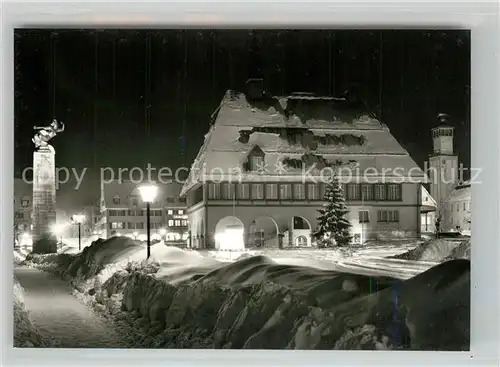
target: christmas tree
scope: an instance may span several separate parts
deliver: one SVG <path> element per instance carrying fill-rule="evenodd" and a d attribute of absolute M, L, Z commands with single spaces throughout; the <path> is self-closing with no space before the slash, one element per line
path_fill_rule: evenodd
<path fill-rule="evenodd" d="M 350 230 L 351 225 L 346 216 L 348 212 L 345 202 L 342 187 L 335 175 L 328 184 L 325 191 L 325 200 L 327 201 L 318 211 L 320 215 L 318 218 L 319 224 L 319 229 L 315 235 L 317 237 L 319 244 L 326 247 L 335 245 L 340 246 L 345 246 L 349 244 L 352 237 L 350 234 Z"/>

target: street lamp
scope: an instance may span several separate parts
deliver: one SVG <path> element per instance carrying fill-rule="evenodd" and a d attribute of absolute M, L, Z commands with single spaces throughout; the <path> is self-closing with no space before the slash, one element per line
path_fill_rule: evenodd
<path fill-rule="evenodd" d="M 147 221 L 146 225 L 147 233 L 147 259 L 149 259 L 150 255 L 151 238 L 150 233 L 150 205 L 155 199 L 158 191 L 158 187 L 154 185 L 150 184 L 148 185 L 143 185 L 138 188 L 143 201 L 146 203 L 146 217 Z"/>
<path fill-rule="evenodd" d="M 85 215 L 81 214 L 77 214 L 72 216 L 72 221 L 77 224 L 78 224 L 78 239 L 79 251 L 81 251 L 81 225 L 85 220 Z"/>

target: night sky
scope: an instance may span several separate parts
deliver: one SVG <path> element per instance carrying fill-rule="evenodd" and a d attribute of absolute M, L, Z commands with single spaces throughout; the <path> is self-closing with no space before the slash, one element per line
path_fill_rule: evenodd
<path fill-rule="evenodd" d="M 76 168 L 89 167 L 87 179 L 80 195 L 75 195 L 67 188 L 66 197 L 78 198 L 78 205 L 96 200 L 98 184 L 89 178 L 98 176 L 100 167 L 166 166 L 171 167 L 190 166 L 209 128 L 209 117 L 217 107 L 227 89 L 243 90 L 245 81 L 250 77 L 263 77 L 266 89 L 272 94 L 283 95 L 298 91 L 340 96 L 347 90 L 355 91 L 391 131 L 421 167 L 432 148 L 430 129 L 437 124 L 436 115 L 442 112 L 448 113 L 456 129 L 455 148 L 465 166 L 470 166 L 470 103 L 469 98 L 470 76 L 470 32 L 459 30 L 435 31 L 419 30 L 376 31 L 330 30 L 143 30 L 21 30 L 15 33 L 15 106 L 16 140 L 15 157 L 16 175 L 32 163 L 33 145 L 31 141 L 34 125 L 48 125 L 53 117 L 66 123 L 66 130 L 51 142 L 56 147 L 56 165 Z"/>

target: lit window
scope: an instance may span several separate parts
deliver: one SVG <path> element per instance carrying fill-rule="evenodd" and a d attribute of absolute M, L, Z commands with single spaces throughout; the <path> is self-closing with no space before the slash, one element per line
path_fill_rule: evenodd
<path fill-rule="evenodd" d="M 175 226 L 177 226 L 177 227 L 181 225 L 181 221 L 179 220 L 175 220 Z"/>
<path fill-rule="evenodd" d="M 296 246 L 300 247 L 304 247 L 307 246 L 307 239 L 306 237 L 301 235 L 302 236 L 298 236 L 295 241 Z"/>
<path fill-rule="evenodd" d="M 168 226 L 170 227 L 174 225 L 174 220 L 170 219 L 168 221 Z"/>
<path fill-rule="evenodd" d="M 181 215 L 185 214 L 184 213 L 184 210 L 180 209 L 179 211 L 178 209 L 178 214 Z"/>
<path fill-rule="evenodd" d="M 167 212 L 168 215 L 173 215 L 173 210 L 169 209 Z"/>
<path fill-rule="evenodd" d="M 29 205 L 29 200 L 21 200 L 21 206 L 24 207 L 28 207 Z"/>

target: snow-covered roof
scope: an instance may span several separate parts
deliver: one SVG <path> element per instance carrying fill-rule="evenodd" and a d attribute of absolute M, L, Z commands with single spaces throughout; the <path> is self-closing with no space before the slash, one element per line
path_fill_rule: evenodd
<path fill-rule="evenodd" d="M 470 182 L 468 183 L 462 183 L 458 185 L 454 188 L 450 194 L 450 195 L 447 200 L 448 202 L 469 201 L 471 200 L 471 187 Z"/>
<path fill-rule="evenodd" d="M 399 175 L 426 180 L 425 175 L 406 151 L 391 134 L 388 128 L 369 113 L 351 104 L 344 98 L 320 97 L 305 95 L 295 95 L 284 97 L 267 97 L 256 100 L 249 100 L 244 94 L 228 90 L 213 117 L 214 122 L 205 136 L 205 140 L 192 166 L 188 180 L 182 190 L 181 195 L 204 180 L 219 179 L 222 174 L 227 178 L 230 172 L 239 172 L 237 179 L 248 181 L 260 181 L 274 179 L 299 179 L 304 171 L 287 166 L 286 172 L 275 169 L 287 159 L 299 160 L 306 154 L 318 155 L 329 162 L 342 162 L 347 168 L 357 166 L 357 172 L 362 172 L 367 168 L 381 172 L 385 169 L 385 176 L 389 178 L 397 167 Z M 257 145 L 265 154 L 266 171 L 264 175 L 253 172 L 240 172 L 249 153 Z"/>
<path fill-rule="evenodd" d="M 435 200 L 430 194 L 428 190 L 422 185 L 421 188 L 422 203 L 423 205 L 437 207 L 437 204 Z"/>

